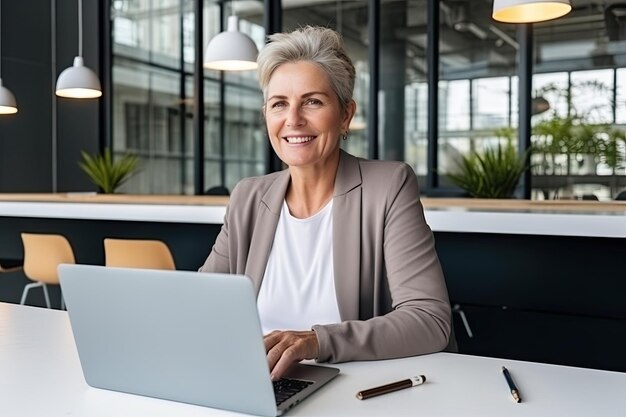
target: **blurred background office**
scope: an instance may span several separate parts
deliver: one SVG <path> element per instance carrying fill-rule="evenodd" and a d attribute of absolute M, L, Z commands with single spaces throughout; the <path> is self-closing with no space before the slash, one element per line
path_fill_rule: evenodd
<path fill-rule="evenodd" d="M 507 138 L 518 142 L 518 127 L 530 122 L 533 150 L 531 175 L 518 195 L 539 199 L 589 195 L 612 200 L 626 185 L 624 128 L 626 121 L 626 1 L 574 0 L 572 12 L 560 19 L 531 25 L 500 24 L 491 18 L 492 0 L 203 0 L 106 0 L 84 2 L 84 63 L 98 72 L 104 93 L 100 99 L 79 101 L 54 97 L 55 80 L 76 54 L 76 2 L 63 0 L 34 0 L 27 2 L 2 2 L 2 78 L 18 100 L 19 113 L 0 117 L 0 192 L 86 191 L 95 189 L 77 166 L 81 151 L 98 152 L 109 146 L 118 157 L 130 151 L 140 157 L 141 170 L 120 191 L 132 194 L 197 194 L 216 186 L 231 189 L 241 178 L 281 168 L 268 145 L 261 113 L 262 97 L 254 71 L 224 72 L 203 69 L 198 60 L 211 37 L 224 30 L 229 15 L 239 16 L 241 30 L 262 49 L 266 33 L 293 29 L 305 24 L 329 26 L 341 32 L 358 71 L 355 93 L 358 108 L 345 149 L 359 156 L 407 161 L 418 174 L 423 193 L 435 196 L 464 195 L 446 176 L 460 156 Z M 530 111 L 520 111 L 518 85 L 529 85 Z M 525 54 L 533 65 L 519 65 Z"/>

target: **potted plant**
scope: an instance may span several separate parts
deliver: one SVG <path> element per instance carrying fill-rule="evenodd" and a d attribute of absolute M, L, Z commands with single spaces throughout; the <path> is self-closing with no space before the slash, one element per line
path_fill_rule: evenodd
<path fill-rule="evenodd" d="M 138 167 L 139 160 L 137 156 L 129 153 L 126 153 L 116 160 L 113 159 L 112 153 L 109 148 L 105 148 L 104 152 L 100 154 L 91 155 L 81 150 L 82 160 L 77 163 L 82 170 L 86 173 L 92 182 L 100 188 L 103 193 L 115 193 L 118 187 L 128 180 L 135 172 Z"/>
<path fill-rule="evenodd" d="M 528 167 L 528 152 L 522 155 L 518 155 L 516 148 L 513 144 L 512 135 L 513 129 L 500 129 L 494 133 L 505 141 L 499 140 L 496 146 L 487 147 L 481 152 L 472 151 L 467 155 L 462 155 L 457 164 L 458 172 L 447 174 L 451 181 L 474 197 L 481 198 L 511 198 L 522 174 Z"/>

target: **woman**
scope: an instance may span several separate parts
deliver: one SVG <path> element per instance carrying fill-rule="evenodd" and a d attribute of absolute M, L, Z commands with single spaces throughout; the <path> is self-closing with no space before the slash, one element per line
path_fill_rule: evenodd
<path fill-rule="evenodd" d="M 347 138 L 356 105 L 352 97 L 355 75 L 354 67 L 344 50 L 340 36 L 329 28 L 306 27 L 287 34 L 275 34 L 258 56 L 259 74 L 265 102 L 263 109 L 271 146 L 288 168 L 281 172 L 242 180 L 232 192 L 223 227 L 201 271 L 244 274 L 251 278 L 258 293 L 257 303 L 264 332 L 270 332 L 264 337 L 272 379 L 279 379 L 292 363 L 305 359 L 333 362 L 395 358 L 439 351 L 447 345 L 451 329 L 451 313 L 443 276 L 435 250 L 432 233 L 425 221 L 415 174 L 409 166 L 401 162 L 362 160 L 340 150 L 340 141 Z"/>

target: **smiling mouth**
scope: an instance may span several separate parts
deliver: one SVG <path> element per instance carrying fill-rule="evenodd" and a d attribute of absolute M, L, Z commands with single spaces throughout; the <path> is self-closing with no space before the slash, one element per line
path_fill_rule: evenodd
<path fill-rule="evenodd" d="M 288 143 L 293 144 L 300 144 L 304 143 L 309 142 L 316 138 L 316 136 L 290 136 L 288 137 L 287 137 L 282 138 L 288 142 Z"/>

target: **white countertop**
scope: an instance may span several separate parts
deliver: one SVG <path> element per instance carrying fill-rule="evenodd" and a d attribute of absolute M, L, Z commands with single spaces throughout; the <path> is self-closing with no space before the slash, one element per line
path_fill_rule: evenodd
<path fill-rule="evenodd" d="M 622 213 L 548 213 L 526 212 L 491 212 L 449 209 L 447 210 L 425 210 L 426 219 L 432 230 L 437 232 L 490 233 L 534 235 L 571 236 L 596 237 L 626 238 L 626 214 Z"/>
<path fill-rule="evenodd" d="M 289 412 L 287 416 L 359 416 L 401 416 L 552 417 L 560 416 L 577 417 L 623 417 L 626 404 L 626 373 L 596 370 L 446 353 L 427 355 L 395 360 L 347 363 L 336 365 L 342 371 L 336 378 Z M 23 417 L 63 417 L 72 416 L 97 417 L 236 416 L 241 414 L 175 402 L 92 388 L 85 383 L 66 312 L 12 304 L 0 303 L 0 416 Z M 357 391 L 422 374 L 427 376 L 427 382 L 420 386 L 362 401 L 354 398 Z M 504 365 L 510 370 L 523 398 L 523 403 L 514 403 L 499 368 Z"/>
<path fill-rule="evenodd" d="M 517 211 L 489 210 L 478 208 L 449 207 L 425 209 L 426 219 L 434 232 L 486 233 L 599 237 L 622 238 L 626 237 L 626 211 L 599 211 L 589 212 L 579 211 L 565 212 Z M 138 204 L 62 202 L 10 201 L 0 201 L 0 217 L 12 217 L 131 221 L 185 223 L 200 224 L 222 224 L 226 209 L 226 205 L 162 204 Z"/>

